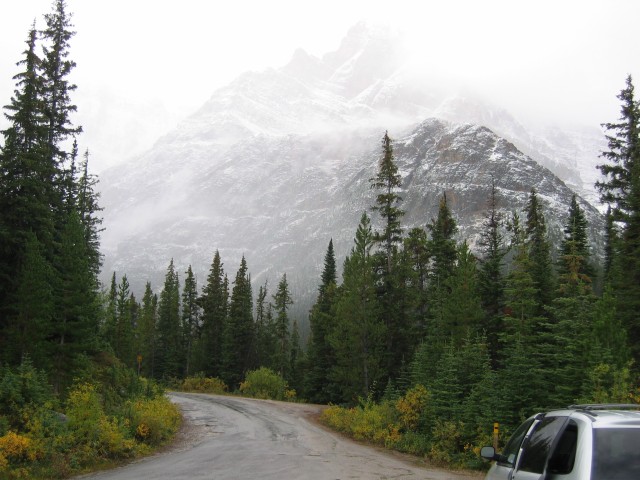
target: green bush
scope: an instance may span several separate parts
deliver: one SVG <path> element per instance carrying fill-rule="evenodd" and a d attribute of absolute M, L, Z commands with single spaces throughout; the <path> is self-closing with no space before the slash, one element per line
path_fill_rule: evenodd
<path fill-rule="evenodd" d="M 286 381 L 279 375 L 273 371 L 264 367 L 247 373 L 245 380 L 240 386 L 240 392 L 244 395 L 260 399 L 289 400 L 295 397 L 295 392 L 289 389 Z"/>
<path fill-rule="evenodd" d="M 0 435 L 11 429 L 23 429 L 31 414 L 37 407 L 53 400 L 52 391 L 47 381 L 46 375 L 35 368 L 27 357 L 18 367 L 12 368 L 7 367 L 0 369 Z"/>

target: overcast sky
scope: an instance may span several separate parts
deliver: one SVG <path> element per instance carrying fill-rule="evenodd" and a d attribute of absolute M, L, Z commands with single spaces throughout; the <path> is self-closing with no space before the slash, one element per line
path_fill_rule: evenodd
<path fill-rule="evenodd" d="M 495 96 L 517 115 L 528 115 L 551 122 L 573 121 L 595 125 L 616 119 L 620 108 L 616 97 L 630 72 L 640 82 L 640 52 L 638 32 L 640 0 L 538 0 L 534 1 L 430 0 L 325 0 L 316 3 L 300 0 L 66 0 L 77 32 L 71 44 L 71 57 L 78 63 L 73 78 L 79 88 L 73 99 L 79 108 L 78 121 L 85 129 L 85 140 L 98 162 L 97 171 L 149 146 L 155 139 L 205 102 L 217 88 L 227 84 L 242 72 L 285 65 L 297 47 L 317 56 L 336 49 L 349 27 L 361 20 L 388 24 L 405 31 L 426 71 L 437 71 L 440 76 L 490 97 Z M 35 20 L 38 28 L 44 27 L 43 15 L 51 10 L 52 0 L 0 0 L 0 103 L 7 104 L 14 88 L 13 80 L 30 25 Z M 126 116 L 143 118 L 145 111 L 154 113 L 143 128 Z"/>

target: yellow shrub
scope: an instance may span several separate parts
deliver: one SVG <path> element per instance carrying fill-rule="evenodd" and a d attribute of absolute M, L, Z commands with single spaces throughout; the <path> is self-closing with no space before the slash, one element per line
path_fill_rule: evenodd
<path fill-rule="evenodd" d="M 200 392 L 205 393 L 222 394 L 226 393 L 228 389 L 227 385 L 220 379 L 216 377 L 204 377 L 204 375 L 197 375 L 192 377 L 188 377 L 184 379 L 180 387 L 184 391 Z"/>
<path fill-rule="evenodd" d="M 399 417 L 401 427 L 407 430 L 415 430 L 418 426 L 419 420 L 427 404 L 429 398 L 429 394 L 425 387 L 421 385 L 418 385 L 407 391 L 407 393 L 396 401 L 395 407 Z"/>
<path fill-rule="evenodd" d="M 24 436 L 17 434 L 10 430 L 6 435 L 0 437 L 0 469 L 5 468 L 10 464 L 16 464 L 26 462 L 31 462 L 35 460 L 37 456 L 35 447 L 30 439 Z"/>
<path fill-rule="evenodd" d="M 370 403 L 365 406 L 354 407 L 348 409 L 336 406 L 331 406 L 324 410 L 321 416 L 321 421 L 333 428 L 348 434 L 356 439 L 369 441 L 383 445 L 392 445 L 398 442 L 401 437 L 398 427 L 395 422 L 395 412 L 393 406 L 385 401 L 381 404 Z"/>
<path fill-rule="evenodd" d="M 141 440 L 152 445 L 158 445 L 172 436 L 177 430 L 180 424 L 181 418 L 179 411 L 176 406 L 165 397 L 158 397 L 154 399 L 144 399 L 135 401 L 131 404 L 130 415 L 130 424 L 134 430 L 136 437 Z"/>
<path fill-rule="evenodd" d="M 106 416 L 94 384 L 84 383 L 76 386 L 70 393 L 67 402 L 67 412 L 72 439 L 72 443 L 76 445 L 74 450 L 80 463 L 88 461 L 95 455 L 106 458 L 129 458 L 137 453 L 135 440 L 128 438 L 126 425 L 115 418 Z"/>

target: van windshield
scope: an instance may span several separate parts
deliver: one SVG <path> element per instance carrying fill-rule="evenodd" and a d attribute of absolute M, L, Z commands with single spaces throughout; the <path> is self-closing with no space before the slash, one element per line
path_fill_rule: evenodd
<path fill-rule="evenodd" d="M 591 480 L 635 480 L 640 479 L 640 453 L 638 449 L 640 442 L 640 428 L 599 428 L 593 430 L 593 439 L 594 443 Z"/>

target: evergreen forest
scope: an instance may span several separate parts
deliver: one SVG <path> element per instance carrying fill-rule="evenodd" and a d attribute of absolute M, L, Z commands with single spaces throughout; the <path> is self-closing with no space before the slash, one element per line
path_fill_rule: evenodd
<path fill-rule="evenodd" d="M 456 221 L 443 191 L 436 216 L 421 228 L 403 226 L 402 182 L 394 158 L 393 141 L 386 132 L 380 144 L 377 174 L 370 179 L 371 205 L 354 228 L 353 246 L 345 259 L 336 258 L 330 232 L 315 301 L 306 319 L 291 317 L 292 289 L 285 274 L 275 284 L 252 285 L 249 258 L 230 270 L 212 244 L 212 260 L 205 283 L 199 286 L 191 266 L 182 273 L 169 258 L 163 287 L 155 293 L 148 282 L 142 298 L 135 298 L 125 272 L 113 273 L 109 286 L 99 284 L 101 215 L 96 176 L 89 173 L 90 152 L 80 147 L 82 128 L 73 124 L 75 86 L 68 79 L 75 65 L 69 51 L 74 31 L 64 0 L 55 0 L 44 30 L 29 29 L 15 78 L 15 90 L 4 109 L 8 122 L 0 152 L 0 440 L 13 432 L 35 435 L 23 413 L 45 415 L 36 407 L 50 401 L 49 411 L 74 408 L 83 397 L 88 405 L 101 400 L 104 411 L 118 411 L 120 403 L 139 397 L 155 400 L 162 385 L 176 385 L 188 377 L 217 378 L 232 391 L 241 391 L 248 374 L 264 367 L 284 379 L 289 392 L 304 401 L 365 409 L 395 404 L 401 415 L 419 396 L 421 412 L 413 421 L 400 422 L 394 434 L 405 435 L 405 450 L 471 458 L 469 445 L 489 444 L 494 421 L 508 434 L 523 418 L 539 410 L 591 402 L 639 402 L 640 330 L 640 108 L 630 76 L 619 94 L 620 119 L 603 125 L 608 146 L 601 156 L 603 179 L 596 185 L 607 208 L 604 258 L 594 256 L 587 235 L 589 226 L 575 196 L 568 209 L 562 242 L 553 245 L 548 238 L 544 205 L 533 187 L 520 211 L 504 216 L 498 189 L 490 189 L 481 237 L 473 251 L 458 235 Z M 130 435 L 112 426 L 125 439 L 148 438 L 138 422 Z M 309 322 L 309 338 L 301 341 L 300 324 Z M 118 400 L 118 385 L 126 386 L 126 398 Z M 100 386 L 88 382 L 97 376 L 105 379 Z"/>

